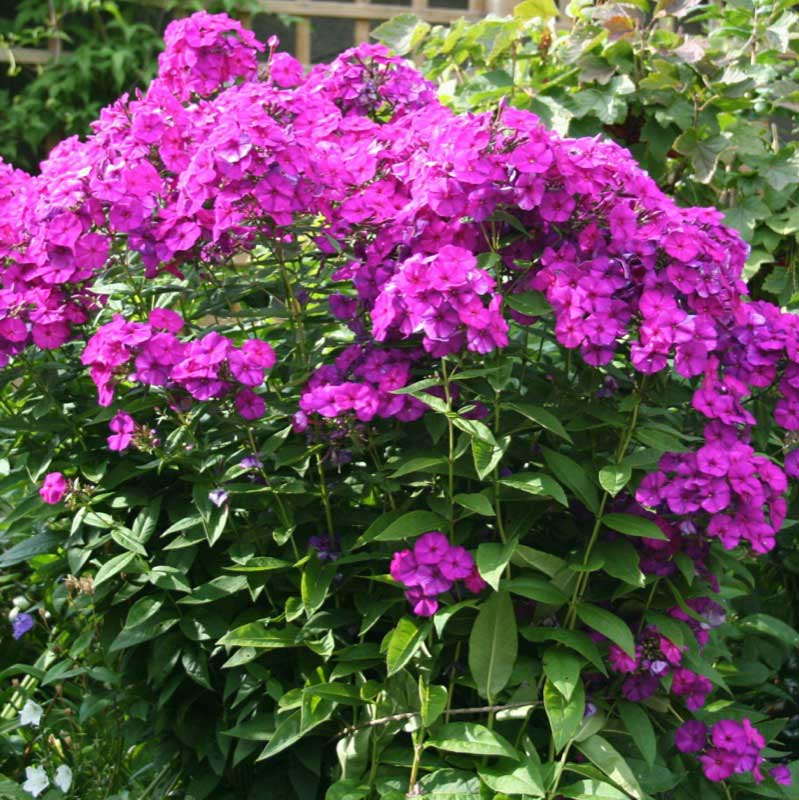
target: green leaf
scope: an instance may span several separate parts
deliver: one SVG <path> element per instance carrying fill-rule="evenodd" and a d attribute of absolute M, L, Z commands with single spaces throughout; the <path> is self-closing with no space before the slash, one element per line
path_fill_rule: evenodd
<path fill-rule="evenodd" d="M 558 556 L 523 545 L 518 545 L 515 552 L 512 560 L 514 564 L 521 564 L 530 566 L 542 572 L 550 577 L 554 577 L 565 568 L 566 562 Z"/>
<path fill-rule="evenodd" d="M 794 648 L 799 647 L 799 634 L 788 624 L 772 616 L 761 613 L 757 613 L 747 616 L 739 621 L 739 627 L 751 631 L 770 636 L 777 639 L 790 647 Z"/>
<path fill-rule="evenodd" d="M 585 658 L 604 675 L 607 675 L 606 668 L 598 647 L 588 635 L 581 631 L 572 631 L 560 628 L 530 626 L 521 630 L 522 637 L 532 642 L 555 641 L 574 650 Z"/>
<path fill-rule="evenodd" d="M 546 462 L 555 475 L 559 482 L 564 484 L 571 489 L 589 510 L 596 514 L 599 508 L 599 501 L 596 488 L 582 467 L 572 459 L 562 454 L 547 448 L 543 448 L 544 457 Z"/>
<path fill-rule="evenodd" d="M 238 627 L 230 631 L 219 640 L 218 644 L 226 646 L 249 647 L 263 649 L 276 649 L 297 646 L 299 631 L 296 627 L 289 625 L 282 629 L 270 628 L 263 622 L 253 622 Z"/>
<path fill-rule="evenodd" d="M 530 291 L 511 295 L 506 297 L 504 302 L 509 306 L 522 314 L 533 317 L 548 315 L 552 314 L 552 307 L 542 292 L 534 291 Z"/>
<path fill-rule="evenodd" d="M 127 552 L 114 557 L 100 567 L 94 577 L 94 584 L 95 588 L 125 569 L 129 564 L 135 560 L 136 554 L 131 552 Z"/>
<path fill-rule="evenodd" d="M 473 772 L 451 769 L 439 769 L 423 776 L 418 783 L 420 791 L 419 797 L 425 800 L 482 800 L 481 784 L 479 779 Z M 382 800 L 403 800 L 406 796 L 404 791 L 395 793 L 390 792 L 382 795 Z"/>
<path fill-rule="evenodd" d="M 267 759 L 281 752 L 295 743 L 311 730 L 323 722 L 330 718 L 335 707 L 334 703 L 321 699 L 317 704 L 313 705 L 308 713 L 304 714 L 300 711 L 294 711 L 281 721 L 276 730 L 274 735 L 259 756 L 258 761 Z"/>
<path fill-rule="evenodd" d="M 112 530 L 111 535 L 112 539 L 123 548 L 146 558 L 147 552 L 143 545 L 133 537 L 131 531 L 125 528 L 120 527 Z"/>
<path fill-rule="evenodd" d="M 507 591 L 545 604 L 557 606 L 565 604 L 568 600 L 567 595 L 555 585 L 549 581 L 532 576 L 525 576 L 502 582 L 502 588 Z"/>
<path fill-rule="evenodd" d="M 604 560 L 603 568 L 606 573 L 633 586 L 640 588 L 644 587 L 646 581 L 645 576 L 639 567 L 640 557 L 638 552 L 632 544 L 626 540 L 600 542 L 594 551 Z"/>
<path fill-rule="evenodd" d="M 569 442 L 573 441 L 570 436 L 558 418 L 552 413 L 543 408 L 533 405 L 518 403 L 510 403 L 508 407 L 546 429 Z"/>
<path fill-rule="evenodd" d="M 600 485 L 611 497 L 615 497 L 627 485 L 631 478 L 632 470 L 630 466 L 622 463 L 609 465 L 601 469 L 598 476 Z"/>
<path fill-rule="evenodd" d="M 556 751 L 559 752 L 572 740 L 579 730 L 583 722 L 585 710 L 585 693 L 582 681 L 578 681 L 569 701 L 555 688 L 551 681 L 547 680 L 544 686 L 543 694 L 545 711 L 549 720 L 553 743 Z"/>
<path fill-rule="evenodd" d="M 371 32 L 371 36 L 389 47 L 398 55 L 406 55 L 419 45 L 431 28 L 431 26 L 410 13 L 404 13 L 396 16 L 380 25 Z"/>
<path fill-rule="evenodd" d="M 538 18 L 546 20 L 559 16 L 560 12 L 554 0 L 525 0 L 515 6 L 513 10 L 514 17 L 526 20 L 534 18 Z"/>
<path fill-rule="evenodd" d="M 476 564 L 481 577 L 496 591 L 499 587 L 499 582 L 504 571 L 513 554 L 517 543 L 515 538 L 504 544 L 497 542 L 484 542 L 479 545 L 476 554 Z"/>
<path fill-rule="evenodd" d="M 545 652 L 543 658 L 543 667 L 545 675 L 551 683 L 563 696 L 566 701 L 570 700 L 576 687 L 580 680 L 581 664 L 580 660 L 572 653 L 560 647 L 550 647 Z"/>
<path fill-rule="evenodd" d="M 442 517 L 430 511 L 424 510 L 415 510 L 401 515 L 369 539 L 366 538 L 368 533 L 364 535 L 364 541 L 396 541 L 415 537 L 421 534 L 436 530 L 442 530 L 446 523 Z"/>
<path fill-rule="evenodd" d="M 545 793 L 539 765 L 532 759 L 528 757 L 520 764 L 510 764 L 492 767 L 483 767 L 479 769 L 478 773 L 485 784 L 495 792 L 507 795 L 522 795 L 530 797 L 543 797 Z"/>
<path fill-rule="evenodd" d="M 496 514 L 490 501 L 485 495 L 478 493 L 471 494 L 456 494 L 453 499 L 459 505 L 482 516 L 492 517 Z"/>
<path fill-rule="evenodd" d="M 717 135 L 705 139 L 701 139 L 696 129 L 688 129 L 674 141 L 674 150 L 690 158 L 693 165 L 696 178 L 700 183 L 709 183 L 713 176 L 720 154 L 728 147 L 728 142 L 724 137 Z"/>
<path fill-rule="evenodd" d="M 577 743 L 576 747 L 613 782 L 630 795 L 637 800 L 641 800 L 644 796 L 640 786 L 631 769 L 622 756 L 602 736 L 594 735 L 582 742 Z"/>
<path fill-rule="evenodd" d="M 620 533 L 630 536 L 668 541 L 668 537 L 663 532 L 656 523 L 651 520 L 636 515 L 621 513 L 606 514 L 602 518 L 602 524 L 611 529 Z"/>
<path fill-rule="evenodd" d="M 472 755 L 501 756 L 518 760 L 520 756 L 515 749 L 505 738 L 482 725 L 474 723 L 455 722 L 443 725 L 434 736 L 427 740 L 425 746 L 447 751 Z"/>
<path fill-rule="evenodd" d="M 260 714 L 225 731 L 221 731 L 221 735 L 231 737 L 245 739 L 255 741 L 267 741 L 272 738 L 275 732 L 275 723 L 274 714 L 270 713 Z"/>
<path fill-rule="evenodd" d="M 650 767 L 654 764 L 657 754 L 657 742 L 654 728 L 647 714 L 640 705 L 623 700 L 619 702 L 618 708 L 620 717 L 636 746 Z"/>
<path fill-rule="evenodd" d="M 489 443 L 479 438 L 472 438 L 471 444 L 473 459 L 475 470 L 480 480 L 485 479 L 498 466 L 510 441 L 510 437 L 505 436 L 499 442 Z"/>
<path fill-rule="evenodd" d="M 407 664 L 420 648 L 430 628 L 430 622 L 419 624 L 409 617 L 403 617 L 391 633 L 388 643 L 387 652 L 387 667 L 389 676 L 398 672 Z"/>
<path fill-rule="evenodd" d="M 553 498 L 564 506 L 568 507 L 568 500 L 561 486 L 550 476 L 544 473 L 519 473 L 503 478 L 499 481 L 502 485 L 531 494 Z"/>
<path fill-rule="evenodd" d="M 616 615 L 597 606 L 586 603 L 579 603 L 576 609 L 578 617 L 589 627 L 602 634 L 632 657 L 635 657 L 635 645 L 633 635 L 628 625 Z"/>
<path fill-rule="evenodd" d="M 492 594 L 481 607 L 470 634 L 468 664 L 479 694 L 492 701 L 507 684 L 516 661 L 518 648 L 517 628 L 513 606 L 510 595 L 503 591 Z"/>
<path fill-rule="evenodd" d="M 420 690 L 421 712 L 422 724 L 427 728 L 433 725 L 445 710 L 448 697 L 448 692 L 446 687 L 441 685 L 434 685 L 424 686 L 420 681 Z"/>
<path fill-rule="evenodd" d="M 589 779 L 572 784 L 568 786 L 559 788 L 559 794 L 571 800 L 629 800 L 629 796 L 610 784 L 593 779 Z"/>
<path fill-rule="evenodd" d="M 309 617 L 322 606 L 329 590 L 330 585 L 336 572 L 336 564 L 324 564 L 315 553 L 312 553 L 303 570 L 301 581 L 301 595 L 306 612 Z"/>
<path fill-rule="evenodd" d="M 26 561 L 37 555 L 55 552 L 63 540 L 64 536 L 47 531 L 38 533 L 24 539 L 4 552 L 0 557 L 0 568 L 4 569 Z"/>

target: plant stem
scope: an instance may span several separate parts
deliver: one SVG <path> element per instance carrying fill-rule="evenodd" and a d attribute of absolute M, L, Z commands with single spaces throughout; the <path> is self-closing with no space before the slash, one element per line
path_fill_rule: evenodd
<path fill-rule="evenodd" d="M 448 486 L 447 490 L 449 507 L 449 536 L 450 542 L 454 542 L 454 427 L 449 414 L 452 410 L 452 401 L 449 378 L 444 357 L 441 361 L 442 378 L 444 391 L 448 412 L 447 418 L 448 434 L 448 455 L 447 459 L 448 469 Z"/>

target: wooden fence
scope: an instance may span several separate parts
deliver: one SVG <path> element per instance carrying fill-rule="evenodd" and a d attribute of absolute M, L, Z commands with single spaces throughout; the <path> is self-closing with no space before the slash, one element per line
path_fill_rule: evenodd
<path fill-rule="evenodd" d="M 361 0 L 346 2 L 339 0 L 260 0 L 263 15 L 288 15 L 298 20 L 293 27 L 293 49 L 295 56 L 306 66 L 312 62 L 312 38 L 314 34 L 324 36 L 324 28 L 313 29 L 311 19 L 349 21 L 353 24 L 353 43 L 358 44 L 368 40 L 372 26 L 402 13 L 410 12 L 429 23 L 448 24 L 460 18 L 475 20 L 489 13 L 501 15 L 511 13 L 515 4 L 515 0 L 454 0 L 460 7 L 453 7 L 451 2 L 445 7 L 433 0 L 400 0 L 391 4 Z M 19 48 L 0 48 L 0 62 L 28 65 L 43 65 L 59 57 L 58 40 L 54 38 L 49 49 Z M 147 5 L 160 4 L 158 0 L 142 0 Z"/>

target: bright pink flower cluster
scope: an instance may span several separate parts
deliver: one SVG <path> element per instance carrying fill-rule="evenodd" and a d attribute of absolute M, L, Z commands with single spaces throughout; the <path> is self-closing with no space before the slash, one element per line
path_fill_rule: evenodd
<path fill-rule="evenodd" d="M 303 431 L 309 415 L 316 414 L 326 418 L 340 418 L 352 414 L 362 421 L 368 421 L 378 417 L 395 417 L 402 421 L 411 421 L 420 418 L 426 409 L 424 404 L 409 395 L 392 394 L 392 390 L 401 389 L 409 383 L 413 364 L 419 358 L 417 353 L 399 350 L 379 350 L 369 346 L 353 345 L 343 351 L 336 359 L 333 365 L 325 365 L 316 371 L 307 385 L 300 399 L 300 407 L 304 422 L 298 428 Z"/>
<path fill-rule="evenodd" d="M 691 519 L 711 536 L 718 538 L 726 548 L 732 549 L 744 539 L 755 553 L 765 553 L 773 548 L 776 534 L 785 519 L 787 504 L 783 494 L 788 486 L 784 472 L 765 456 L 756 455 L 754 448 L 744 441 L 736 429 L 714 422 L 705 428 L 706 444 L 696 452 L 664 454 L 659 463 L 659 471 L 645 476 L 637 491 L 636 498 L 643 505 Z"/>
<path fill-rule="evenodd" d="M 501 312 L 501 296 L 492 293 L 496 286 L 494 279 L 484 270 L 477 267 L 477 260 L 470 250 L 452 245 L 445 245 L 437 254 L 429 256 L 414 256 L 400 264 L 391 279 L 383 285 L 372 310 L 373 334 L 377 341 L 385 341 L 392 333 L 402 339 L 421 332 L 423 348 L 432 356 L 437 358 L 466 349 L 480 353 L 486 353 L 508 344 L 508 326 Z M 487 308 L 480 297 L 492 294 Z"/>
<path fill-rule="evenodd" d="M 463 547 L 451 545 L 444 533 L 433 531 L 425 534 L 415 541 L 414 548 L 395 552 L 392 558 L 390 569 L 392 578 L 406 587 L 406 596 L 417 616 L 430 617 L 439 609 L 438 596 L 451 590 L 456 581 L 462 580 L 468 590 L 477 593 L 487 586 L 478 572 L 472 555 Z"/>
<path fill-rule="evenodd" d="M 690 721 L 685 723 L 675 731 L 675 745 L 681 753 L 701 753 L 699 757 L 705 777 L 714 782 L 723 781 L 735 774 L 751 772 L 756 783 L 760 783 L 763 779 L 761 768 L 764 762 L 762 751 L 767 744 L 763 735 L 746 719 L 739 721 L 727 719 L 716 722 L 710 729 L 700 721 Z M 783 765 L 776 765 L 771 770 L 771 774 L 777 783 L 784 785 L 791 785 L 792 781 L 789 769 Z"/>
<path fill-rule="evenodd" d="M 256 53 L 264 49 L 251 30 L 245 29 L 240 23 L 225 16 L 198 12 L 189 17 L 177 20 L 169 25 L 165 33 L 166 50 L 159 56 L 159 73 L 162 80 L 181 100 L 188 100 L 193 95 L 206 96 L 239 79 L 251 79 L 255 77 L 257 69 Z"/>
<path fill-rule="evenodd" d="M 129 380 L 146 385 L 163 387 L 170 392 L 182 390 L 196 400 L 203 401 L 220 398 L 237 391 L 234 402 L 240 415 L 246 419 L 255 419 L 263 415 L 266 403 L 251 390 L 264 382 L 265 371 L 275 364 L 275 355 L 270 345 L 260 339 L 246 339 L 239 348 L 229 339 L 215 332 L 208 333 L 197 340 L 183 342 L 175 335 L 185 324 L 177 313 L 164 309 L 155 309 L 150 315 L 149 322 L 131 322 L 118 315 L 110 322 L 100 327 L 87 344 L 82 357 L 83 364 L 90 366 L 91 376 L 98 390 L 98 402 L 105 407 L 112 403 L 116 386 L 120 380 Z M 128 429 L 133 423 L 120 418 L 118 426 Z M 133 432 L 120 429 L 116 434 L 127 435 Z"/>

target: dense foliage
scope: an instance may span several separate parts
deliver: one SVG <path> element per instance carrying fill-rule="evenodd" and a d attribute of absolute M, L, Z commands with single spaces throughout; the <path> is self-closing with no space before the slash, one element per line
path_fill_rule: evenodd
<path fill-rule="evenodd" d="M 157 76 L 146 91 L 105 109 L 88 140 L 65 139 L 34 176 L 2 165 L 0 347 L 5 365 L 2 395 L 4 538 L 2 593 L 12 605 L 4 655 L 0 796 L 147 796 L 359 798 L 524 796 L 615 799 L 796 797 L 780 708 L 792 701 L 784 678 L 799 643 L 768 570 L 798 557 L 793 532 L 799 456 L 799 317 L 748 295 L 742 277 L 749 248 L 713 208 L 679 207 L 622 147 L 600 138 L 568 138 L 506 102 L 476 114 L 455 114 L 411 65 L 378 46 L 363 46 L 309 72 L 226 17 L 199 14 L 169 26 Z"/>

